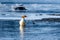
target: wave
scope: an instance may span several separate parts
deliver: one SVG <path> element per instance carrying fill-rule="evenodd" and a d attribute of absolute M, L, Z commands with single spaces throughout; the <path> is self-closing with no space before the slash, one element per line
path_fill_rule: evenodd
<path fill-rule="evenodd" d="M 23 4 L 27 9 L 28 10 L 24 12 L 32 12 L 41 13 L 39 12 L 46 13 L 60 13 L 60 5 L 58 4 L 59 5 L 55 4 Z M 2 11 L 9 12 L 13 12 L 13 11 L 12 8 L 13 10 L 12 6 L 16 6 L 16 4 L 3 4 L 0 3 L 0 13 Z M 21 5 L 19 4 L 17 4 L 17 5 Z M 21 12 L 20 10 L 19 12 Z M 16 11 L 15 10 L 15 12 L 16 12 Z M 23 11 L 22 10 L 22 12 L 23 12 Z"/>

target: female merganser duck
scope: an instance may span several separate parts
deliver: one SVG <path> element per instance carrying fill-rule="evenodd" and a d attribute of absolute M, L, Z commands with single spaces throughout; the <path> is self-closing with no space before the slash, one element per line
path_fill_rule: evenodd
<path fill-rule="evenodd" d="M 25 15 L 23 16 L 22 17 L 22 18 L 19 23 L 21 27 L 22 26 L 25 26 L 25 17 L 28 17 Z"/>
<path fill-rule="evenodd" d="M 20 31 L 22 38 L 24 34 L 24 30 L 25 22 L 25 17 L 27 17 L 25 14 L 23 17 L 22 15 L 22 19 L 19 21 L 20 27 Z"/>

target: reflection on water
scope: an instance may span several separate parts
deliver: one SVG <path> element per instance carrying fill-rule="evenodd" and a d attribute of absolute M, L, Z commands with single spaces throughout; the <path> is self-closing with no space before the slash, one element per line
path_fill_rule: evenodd
<path fill-rule="evenodd" d="M 24 29 L 21 25 L 20 28 L 21 40 L 24 40 Z"/>
<path fill-rule="evenodd" d="M 0 20 L 0 40 L 60 40 L 60 22 L 35 22 L 35 24 L 31 24 L 33 23 L 28 22 L 24 29 L 26 30 L 22 31 L 24 30 L 20 30 L 19 21 L 17 20 Z M 22 27 L 22 29 L 23 29 L 23 28 Z"/>
<path fill-rule="evenodd" d="M 24 26 L 20 26 L 20 28 L 21 40 L 24 40 Z"/>

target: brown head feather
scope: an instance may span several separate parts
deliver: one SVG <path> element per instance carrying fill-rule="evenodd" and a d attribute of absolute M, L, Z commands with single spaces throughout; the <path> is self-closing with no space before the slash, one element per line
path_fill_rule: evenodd
<path fill-rule="evenodd" d="M 28 17 L 25 15 L 23 16 L 21 17 L 23 18 Z"/>

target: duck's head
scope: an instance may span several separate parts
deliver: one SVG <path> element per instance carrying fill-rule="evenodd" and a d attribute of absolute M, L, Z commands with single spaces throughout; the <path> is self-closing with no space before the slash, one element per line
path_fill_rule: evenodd
<path fill-rule="evenodd" d="M 28 16 L 24 15 L 23 14 L 22 18 L 26 18 Z"/>

